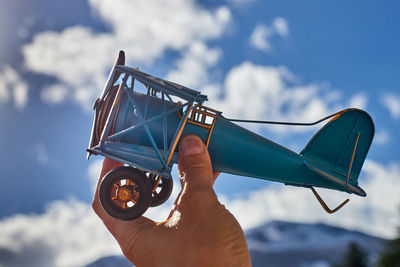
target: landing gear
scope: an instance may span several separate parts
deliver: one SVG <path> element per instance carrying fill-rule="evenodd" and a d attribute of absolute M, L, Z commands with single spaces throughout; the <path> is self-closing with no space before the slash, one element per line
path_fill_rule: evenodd
<path fill-rule="evenodd" d="M 172 178 L 167 179 L 169 178 L 160 177 L 160 176 L 149 173 L 148 177 L 152 184 L 153 191 L 152 192 L 152 198 L 150 206 L 155 207 L 160 205 L 164 203 L 170 196 L 172 192 L 173 186 L 173 182 Z"/>
<path fill-rule="evenodd" d="M 138 218 L 147 210 L 151 203 L 152 199 L 152 184 L 143 172 L 140 171 L 131 167 L 118 167 L 109 172 L 102 181 L 100 185 L 99 192 L 100 202 L 107 213 L 114 218 L 125 220 L 132 220 Z"/>

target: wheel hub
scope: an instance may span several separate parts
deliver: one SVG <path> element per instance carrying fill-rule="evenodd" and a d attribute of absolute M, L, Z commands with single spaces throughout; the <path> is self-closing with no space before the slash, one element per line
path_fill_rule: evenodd
<path fill-rule="evenodd" d="M 126 185 L 121 187 L 120 187 L 117 192 L 117 196 L 119 200 L 123 201 L 121 202 L 126 202 L 132 199 L 133 197 L 133 191 L 131 187 Z"/>

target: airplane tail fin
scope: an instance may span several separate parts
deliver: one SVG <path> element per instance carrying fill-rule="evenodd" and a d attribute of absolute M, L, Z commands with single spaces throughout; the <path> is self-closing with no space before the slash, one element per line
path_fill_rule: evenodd
<path fill-rule="evenodd" d="M 373 139 L 374 131 L 374 125 L 372 119 L 365 111 L 358 109 L 346 109 L 341 112 L 330 120 L 327 124 L 318 131 L 300 153 L 304 157 L 307 167 L 316 172 L 320 175 L 333 181 L 343 186 L 347 190 L 358 195 L 365 196 L 366 194 L 358 185 L 358 178 L 363 164 Z"/>

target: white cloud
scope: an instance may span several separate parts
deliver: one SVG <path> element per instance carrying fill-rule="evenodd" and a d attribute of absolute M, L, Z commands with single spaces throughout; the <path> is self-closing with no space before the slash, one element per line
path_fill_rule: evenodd
<path fill-rule="evenodd" d="M 281 17 L 278 17 L 274 19 L 273 24 L 273 28 L 275 29 L 276 33 L 282 36 L 286 36 L 289 35 L 289 28 L 287 20 Z"/>
<path fill-rule="evenodd" d="M 169 72 L 167 76 L 167 79 L 184 85 L 189 87 L 196 88 L 208 82 L 208 75 L 209 77 L 208 69 L 216 64 L 221 54 L 220 50 L 214 49 L 210 49 L 203 43 L 197 42 L 192 44 L 184 54 L 182 58 L 177 62 L 177 68 Z"/>
<path fill-rule="evenodd" d="M 64 101 L 68 96 L 68 91 L 71 90 L 67 87 L 61 84 L 54 84 L 43 88 L 41 92 L 41 98 L 45 103 L 52 104 L 58 104 Z"/>
<path fill-rule="evenodd" d="M 5 103 L 9 101 L 13 101 L 16 108 L 20 110 L 24 108 L 28 101 L 28 88 L 27 84 L 23 78 L 11 67 L 7 65 L 3 65 L 5 66 L 0 66 L 0 104 Z"/>
<path fill-rule="evenodd" d="M 74 26 L 66 29 L 61 32 L 45 32 L 37 34 L 33 39 L 32 43 L 25 45 L 23 50 L 26 66 L 29 70 L 56 77 L 63 86 L 47 87 L 42 95 L 46 102 L 51 102 L 54 97 L 53 103 L 69 98 L 74 100 L 86 107 L 91 106 L 93 99 L 97 96 L 103 85 L 107 71 L 112 65 L 119 49 L 126 49 L 128 64 L 150 64 L 157 58 L 161 57 L 167 49 L 179 51 L 184 51 L 194 42 L 201 42 L 220 37 L 223 33 L 230 21 L 231 15 L 229 9 L 223 6 L 211 11 L 198 7 L 194 1 L 179 0 L 173 1 L 162 1 L 90 0 L 89 3 L 92 9 L 99 17 L 110 25 L 111 33 L 94 33 L 91 29 L 80 26 Z M 58 92 L 53 94 L 48 91 L 55 90 Z M 69 94 L 64 92 L 68 88 Z"/>
<path fill-rule="evenodd" d="M 265 25 L 257 25 L 254 29 L 250 37 L 250 42 L 252 46 L 260 50 L 267 52 L 271 50 L 271 45 L 269 39 L 272 34 L 271 28 Z"/>
<path fill-rule="evenodd" d="M 218 50 L 208 48 L 202 43 L 196 43 L 186 52 L 181 60 L 177 62 L 177 67 L 168 74 L 167 79 L 199 89 L 207 95 L 209 100 L 205 105 L 223 112 L 224 117 L 254 120 L 269 120 L 295 122 L 312 122 L 345 108 L 349 107 L 366 108 L 368 97 L 362 93 L 356 94 L 349 99 L 347 106 L 342 106 L 343 98 L 341 92 L 330 88 L 329 84 L 321 83 L 302 84 L 296 76 L 283 66 L 270 66 L 256 65 L 250 62 L 243 62 L 229 70 L 222 85 L 206 75 L 216 63 L 219 57 Z M 315 130 L 323 124 L 312 127 L 301 127 L 252 124 L 245 124 L 245 127 L 256 130 L 266 126 L 271 130 L 283 134 L 290 134 L 294 132 Z"/>
<path fill-rule="evenodd" d="M 32 43 L 26 45 L 23 49 L 25 60 L 25 65 L 29 70 L 55 77 L 60 81 L 60 84 L 45 88 L 41 96 L 47 102 L 56 103 L 68 98 L 76 101 L 87 108 L 91 106 L 92 99 L 96 98 L 103 85 L 105 79 L 106 67 L 110 68 L 118 49 L 118 44 L 115 43 L 112 36 L 108 34 L 94 34 L 87 28 L 78 26 L 69 28 L 60 33 L 56 32 L 47 32 L 41 33 L 35 36 Z M 86 97 L 76 97 L 82 90 L 86 95 Z M 53 90 L 57 92 L 49 92 Z"/>
<path fill-rule="evenodd" d="M 362 93 L 360 93 L 355 95 L 350 99 L 349 104 L 348 106 L 354 108 L 365 109 L 367 105 L 368 101 L 368 99 L 366 95 Z"/>
<path fill-rule="evenodd" d="M 230 118 L 234 118 L 260 120 L 272 120 L 298 122 L 312 122 L 338 110 L 339 112 L 340 105 L 338 104 L 337 97 L 331 97 L 336 94 L 331 90 L 327 90 L 326 85 L 316 84 L 299 84 L 294 74 L 284 67 L 266 66 L 256 65 L 250 62 L 244 62 L 230 70 L 225 79 L 223 86 L 215 84 L 205 86 L 203 92 L 209 95 L 210 100 L 207 105 L 222 111 L 224 116 Z M 289 131 L 287 127 L 283 126 L 269 126 L 269 129 L 283 133 L 288 132 L 310 130 L 310 127 L 291 127 Z M 255 125 L 246 125 L 246 127 L 252 127 Z"/>
<path fill-rule="evenodd" d="M 132 1 L 122 0 L 118 1 L 104 0 L 90 0 L 91 7 L 98 12 L 101 18 L 109 22 L 118 38 L 131 44 L 140 49 L 139 51 L 131 50 L 136 54 L 135 58 L 142 58 L 147 61 L 149 57 L 153 59 L 162 53 L 166 48 L 179 49 L 183 48 L 194 41 L 212 39 L 220 36 L 225 28 L 230 19 L 230 11 L 225 7 L 221 7 L 212 12 L 204 9 L 196 5 L 195 1 L 191 0 L 187 1 L 185 0 L 165 1 L 161 0 L 149 1 Z M 131 13 L 134 9 L 134 15 Z"/>
<path fill-rule="evenodd" d="M 280 35 L 278 36 L 284 37 L 289 35 L 289 28 L 287 20 L 280 17 L 276 17 L 270 26 L 264 24 L 260 24 L 255 27 L 250 37 L 250 44 L 257 49 L 266 52 L 270 52 L 272 48 L 271 43 L 271 39 L 276 35 Z"/>
<path fill-rule="evenodd" d="M 51 203 L 43 214 L 28 215 L 28 214 L 15 215 L 0 221 L 0 250 L 3 254 L 0 258 L 0 266 L 5 263 L 8 266 L 34 266 L 49 267 L 56 266 L 63 267 L 84 266 L 102 257 L 113 255 L 120 255 L 121 251 L 117 243 L 94 212 L 93 212 L 90 204 L 71 199 L 67 201 L 55 201 Z M 176 198 L 179 188 L 175 188 L 169 201 L 162 206 L 155 208 L 151 208 L 146 212 L 146 216 L 157 221 L 161 221 L 166 219 L 172 206 L 172 201 Z"/>
<path fill-rule="evenodd" d="M 400 118 L 400 96 L 395 94 L 391 94 L 389 93 L 382 96 L 381 100 L 385 108 L 387 108 L 393 118 L 397 119 Z"/>
<path fill-rule="evenodd" d="M 248 197 L 232 199 L 230 200 L 225 197 L 219 197 L 222 201 L 238 220 L 243 228 L 247 229 L 261 225 L 267 221 L 272 220 L 284 220 L 304 222 L 323 222 L 344 227 L 344 228 L 360 230 L 371 234 L 388 238 L 393 238 L 396 233 L 396 228 L 399 223 L 399 216 L 400 196 L 397 189 L 400 188 L 400 164 L 398 163 L 383 165 L 367 159 L 361 179 L 361 186 L 365 189 L 368 194 L 366 198 L 364 198 L 335 191 L 319 189 L 320 193 L 330 206 L 334 207 L 340 203 L 346 198 L 351 198 L 350 202 L 338 212 L 330 215 L 325 213 L 316 200 L 311 191 L 307 189 L 274 184 L 264 189 L 250 193 Z"/>
<path fill-rule="evenodd" d="M 382 131 L 377 132 L 374 137 L 373 143 L 378 145 L 382 145 L 387 144 L 390 138 L 390 134 L 385 130 L 380 130 Z"/>
<path fill-rule="evenodd" d="M 90 205 L 74 200 L 68 201 L 57 201 L 49 205 L 45 213 L 40 215 L 16 215 L 0 222 L 0 246 L 19 256 L 9 265 L 28 266 L 40 266 L 39 262 L 46 266 L 81 266 L 96 259 L 101 255 L 106 256 L 121 253 L 116 243 L 97 217 L 91 210 Z M 24 255 L 26 251 L 29 251 L 36 246 L 36 251 L 28 257 Z"/>

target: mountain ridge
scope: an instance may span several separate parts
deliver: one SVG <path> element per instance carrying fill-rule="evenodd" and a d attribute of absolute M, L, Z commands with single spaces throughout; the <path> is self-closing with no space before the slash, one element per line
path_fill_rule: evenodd
<path fill-rule="evenodd" d="M 356 243 L 368 256 L 368 261 L 373 265 L 387 240 L 367 234 L 357 230 L 350 230 L 320 222 L 312 223 L 302 223 L 274 220 L 257 227 L 245 231 L 245 234 L 249 249 L 253 266 L 258 267 L 268 266 L 275 267 L 282 267 L 297 266 L 328 267 L 338 263 L 343 257 L 351 243 Z M 85 267 L 132 266 L 123 256 L 112 256 L 101 258 Z"/>

